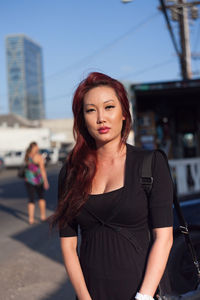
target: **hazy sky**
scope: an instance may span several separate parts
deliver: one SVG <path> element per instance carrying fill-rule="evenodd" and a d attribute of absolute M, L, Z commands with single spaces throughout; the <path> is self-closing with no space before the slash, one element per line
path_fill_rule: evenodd
<path fill-rule="evenodd" d="M 124 4 L 119 0 L 12 0 L 0 1 L 0 113 L 8 113 L 8 103 L 6 73 L 5 38 L 7 34 L 21 33 L 25 34 L 40 44 L 43 50 L 43 58 L 45 85 L 46 118 L 60 118 L 71 117 L 71 102 L 73 93 L 78 83 L 91 71 L 100 71 L 121 80 L 127 80 L 133 82 L 146 82 L 181 79 L 178 61 L 162 14 L 158 9 L 159 0 L 135 0 L 128 4 Z M 196 52 L 200 51 L 200 19 L 190 25 L 192 51 Z M 193 71 L 200 71 L 200 61 L 196 59 L 193 63 Z M 177 24 L 173 24 L 177 32 Z"/>

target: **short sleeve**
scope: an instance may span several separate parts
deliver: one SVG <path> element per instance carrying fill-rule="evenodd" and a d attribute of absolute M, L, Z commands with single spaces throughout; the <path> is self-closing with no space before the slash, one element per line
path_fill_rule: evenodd
<path fill-rule="evenodd" d="M 78 225 L 75 219 L 69 223 L 68 224 L 67 226 L 59 230 L 59 236 L 62 237 L 73 237 L 78 236 Z"/>
<path fill-rule="evenodd" d="M 59 231 L 59 236 L 62 237 L 70 237 L 77 236 L 78 234 L 78 225 L 75 219 L 73 220 L 67 224 L 64 228 L 60 228 Z M 62 198 L 61 198 L 65 185 L 67 173 L 67 166 L 68 165 L 64 164 L 60 171 L 58 178 L 58 202 L 62 201 Z"/>
<path fill-rule="evenodd" d="M 167 227 L 173 226 L 173 184 L 169 169 L 168 163 L 163 154 L 159 151 L 155 151 L 153 159 L 153 165 L 152 163 L 153 171 L 152 169 L 153 177 L 153 184 L 151 193 L 149 201 L 150 217 L 150 221 L 152 228 L 156 228 Z"/>

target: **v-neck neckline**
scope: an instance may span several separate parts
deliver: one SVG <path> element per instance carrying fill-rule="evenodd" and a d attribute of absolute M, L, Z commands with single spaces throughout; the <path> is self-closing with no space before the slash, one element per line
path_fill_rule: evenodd
<path fill-rule="evenodd" d="M 103 197 L 110 194 L 114 193 L 118 191 L 121 192 L 121 190 L 125 189 L 127 184 L 127 176 L 128 156 L 129 148 L 129 144 L 126 143 L 125 145 L 126 147 L 126 156 L 124 166 L 124 171 L 123 186 L 113 190 L 107 192 L 96 194 L 90 194 L 89 195 L 88 194 L 89 198 L 95 197 L 93 198 L 97 197 L 101 197 L 101 196 Z"/>
<path fill-rule="evenodd" d="M 109 222 L 111 223 L 114 217 L 119 213 L 121 204 L 126 197 L 127 186 L 128 182 L 128 170 L 130 154 L 130 145 L 126 143 L 127 150 L 126 155 L 124 175 L 124 186 L 120 189 L 121 194 L 118 200 L 113 207 L 111 211 L 110 217 L 105 220 L 105 222 L 109 223 Z M 94 217 L 101 222 L 102 221 L 100 217 L 95 213 L 94 214 L 93 209 L 91 205 L 92 202 L 91 201 L 87 201 L 84 206 L 83 208 L 90 213 Z M 104 193 L 100 194 L 95 194 L 97 195 L 102 196 L 106 194 Z M 114 190 L 110 192 L 113 192 L 117 190 Z M 91 200 L 92 196 L 90 199 Z"/>

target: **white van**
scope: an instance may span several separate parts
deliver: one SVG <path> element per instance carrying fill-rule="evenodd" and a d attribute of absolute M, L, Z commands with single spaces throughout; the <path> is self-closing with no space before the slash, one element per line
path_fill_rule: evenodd
<path fill-rule="evenodd" d="M 25 151 L 9 151 L 9 152 L 5 154 L 4 159 L 4 163 L 5 167 L 19 167 L 23 165 L 24 163 Z"/>

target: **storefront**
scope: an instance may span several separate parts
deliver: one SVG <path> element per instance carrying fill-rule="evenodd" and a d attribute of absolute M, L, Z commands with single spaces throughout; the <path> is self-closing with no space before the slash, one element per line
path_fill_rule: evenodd
<path fill-rule="evenodd" d="M 196 80 L 168 82 L 132 85 L 131 88 L 133 95 L 132 99 L 133 107 L 135 142 L 136 146 L 140 146 L 147 149 L 154 149 L 159 148 L 165 151 L 170 161 L 172 171 L 176 180 L 178 192 L 180 196 L 193 195 L 191 194 L 200 193 L 200 79 Z"/>
<path fill-rule="evenodd" d="M 159 147 L 165 151 L 170 159 L 175 158 L 200 157 L 200 80 L 191 80 L 189 81 L 182 81 L 144 84 L 132 85 L 133 97 L 133 109 L 135 125 L 135 134 L 136 144 L 150 149 Z"/>

